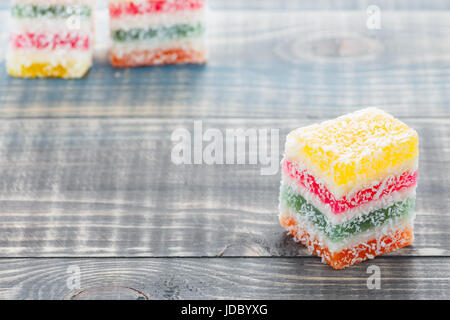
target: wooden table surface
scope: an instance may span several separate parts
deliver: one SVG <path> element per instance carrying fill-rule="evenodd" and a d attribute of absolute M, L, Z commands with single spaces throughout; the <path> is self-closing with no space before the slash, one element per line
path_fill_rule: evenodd
<path fill-rule="evenodd" d="M 262 298 L 266 299 L 363 298 L 401 299 L 450 298 L 450 50 L 450 10 L 448 1 L 319 1 L 212 1 L 209 22 L 210 62 L 205 66 L 177 66 L 131 69 L 112 69 L 107 62 L 107 12 L 100 7 L 95 65 L 86 78 L 79 81 L 11 79 L 1 67 L 0 76 L 0 299 L 87 299 L 91 298 L 168 299 Z M 261 176 L 259 165 L 176 165 L 171 162 L 172 132 L 179 127 L 193 131 L 193 120 L 202 120 L 204 128 L 280 129 L 280 148 L 286 135 L 292 129 L 371 105 L 380 106 L 417 130 L 420 136 L 420 168 L 414 245 L 341 271 L 335 271 L 315 257 L 308 256 L 304 247 L 295 243 L 278 225 L 277 210 L 280 174 Z M 371 3 L 381 8 L 381 30 L 369 30 L 366 26 L 366 8 Z M 372 264 L 381 268 L 381 290 L 368 290 L 366 269 Z M 0 42 L 7 42 L 7 5 L 0 1 Z M 66 285 L 73 269 L 80 268 L 80 289 Z M 0 48 L 0 63 L 4 64 L 5 50 L 3 44 Z"/>

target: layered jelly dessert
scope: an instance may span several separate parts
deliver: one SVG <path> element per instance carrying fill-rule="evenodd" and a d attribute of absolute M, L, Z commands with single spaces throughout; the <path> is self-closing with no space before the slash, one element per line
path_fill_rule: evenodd
<path fill-rule="evenodd" d="M 131 67 L 170 64 L 204 64 L 207 60 L 207 53 L 205 39 L 206 0 L 109 0 L 110 31 L 112 42 L 110 57 L 111 64 L 116 67 Z"/>
<path fill-rule="evenodd" d="M 94 7 L 95 1 L 89 0 L 13 0 L 11 10 L 12 20 L 7 57 L 7 69 L 9 74 L 16 77 L 34 78 L 39 77 L 78 78 L 83 77 L 92 65 L 94 29 L 93 20 Z"/>
<path fill-rule="evenodd" d="M 318 255 L 335 269 L 340 269 L 411 244 L 413 240 L 413 224 L 415 216 L 415 193 L 417 182 L 418 156 L 418 136 L 417 132 L 385 112 L 376 108 L 367 108 L 332 120 L 294 130 L 287 137 L 284 157 L 282 161 L 282 178 L 280 196 L 280 224 L 299 241 L 306 245 L 310 253 Z"/>

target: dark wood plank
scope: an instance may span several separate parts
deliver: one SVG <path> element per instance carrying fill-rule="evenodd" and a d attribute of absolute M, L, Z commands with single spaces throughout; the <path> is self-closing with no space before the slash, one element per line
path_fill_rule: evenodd
<path fill-rule="evenodd" d="M 277 220 L 278 193 L 280 174 L 261 176 L 259 165 L 176 165 L 171 162 L 172 143 L 170 137 L 175 128 L 185 128 L 193 133 L 193 122 L 189 120 L 130 120 L 62 119 L 58 120 L 0 120 L 0 255 L 12 257 L 41 256 L 150 256 L 293 256 L 306 254 L 304 248 L 296 244 L 284 233 Z M 447 233 L 450 228 L 450 198 L 450 120 L 408 119 L 407 123 L 418 130 L 421 141 L 420 169 L 417 208 L 416 242 L 413 246 L 398 251 L 394 255 L 423 256 L 450 255 L 450 240 Z M 312 123 L 313 120 L 279 120 L 211 119 L 203 123 L 204 130 L 217 127 L 223 134 L 228 129 L 271 128 L 280 130 L 280 152 L 282 152 L 284 137 L 291 129 Z"/>
<path fill-rule="evenodd" d="M 450 111 L 448 107 L 450 79 L 450 11 L 383 11 L 382 28 L 377 31 L 366 29 L 366 10 L 338 11 L 335 4 L 326 11 L 315 10 L 311 11 L 285 7 L 280 10 L 269 10 L 267 2 L 258 9 L 250 4 L 246 11 L 232 3 L 221 2 L 210 14 L 210 63 L 206 66 L 173 66 L 157 68 L 113 69 L 107 63 L 108 36 L 106 11 L 99 10 L 99 19 L 95 66 L 86 78 L 80 81 L 14 79 L 7 76 L 4 68 L 0 68 L 0 118 L 121 117 L 208 118 L 215 117 L 237 118 L 241 117 L 264 118 L 320 118 L 338 115 L 367 105 L 379 105 L 403 117 L 450 117 Z M 7 28 L 0 28 L 0 40 L 7 41 Z M 0 64 L 5 56 L 5 47 L 0 45 Z M 7 13 L 4 9 L 0 14 L 0 22 L 6 19 Z"/>
<path fill-rule="evenodd" d="M 321 263 L 318 258 L 252 258 L 242 259 L 228 258 L 94 259 L 0 259 L 0 299 L 7 299 L 136 299 L 338 299 L 450 299 L 450 258 L 394 257 L 380 257 L 375 260 L 356 265 L 348 269 L 337 271 Z M 374 272 L 368 273 L 368 267 L 374 265 L 380 268 L 380 289 L 368 289 L 367 280 Z M 68 277 L 73 277 L 79 267 L 80 289 L 67 286 Z M 77 284 L 70 278 L 69 285 Z"/>
<path fill-rule="evenodd" d="M 371 1 L 382 9 L 382 30 L 372 31 L 365 28 L 366 3 L 351 0 L 327 1 L 211 0 L 212 11 L 209 19 L 210 63 L 204 67 L 191 66 L 121 70 L 112 69 L 107 62 L 107 16 L 103 8 L 99 12 L 95 67 L 84 80 L 76 81 L 11 79 L 0 69 L 0 197 L 0 299 L 91 299 L 95 298 L 164 299 L 260 298 L 265 299 L 429 299 L 450 299 L 450 241 L 448 237 L 450 200 L 450 112 L 448 108 L 450 77 L 450 14 L 448 1 Z M 192 119 L 203 119 L 205 128 L 280 128 L 280 144 L 289 130 L 323 118 L 333 117 L 368 105 L 378 105 L 406 121 L 418 130 L 421 136 L 420 178 L 417 203 L 416 241 L 413 246 L 342 271 L 334 271 L 315 257 L 306 257 L 306 251 L 283 232 L 276 219 L 279 175 L 261 176 L 258 165 L 175 166 L 170 160 L 170 135 L 177 126 L 192 130 Z M 381 268 L 381 290 L 368 290 L 366 283 L 370 264 Z M 68 270 L 73 265 L 81 270 L 81 289 L 67 288 Z M 0 10 L 0 43 L 7 42 L 6 10 Z M 4 64 L 5 46 L 0 46 L 0 63 Z M 15 259 L 5 257 L 73 257 Z"/>

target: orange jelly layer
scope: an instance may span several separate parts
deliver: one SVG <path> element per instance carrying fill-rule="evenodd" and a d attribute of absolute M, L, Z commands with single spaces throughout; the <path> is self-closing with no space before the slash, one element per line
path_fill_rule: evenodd
<path fill-rule="evenodd" d="M 297 222 L 291 217 L 281 217 L 280 220 L 282 226 L 289 230 L 290 233 L 311 250 L 315 254 L 323 258 L 329 265 L 335 269 L 341 269 L 366 260 L 373 257 L 394 251 L 395 250 L 410 245 L 413 241 L 413 231 L 412 227 L 407 227 L 401 230 L 397 230 L 394 234 L 384 236 L 380 239 L 373 239 L 350 248 L 337 252 L 330 252 L 329 249 L 322 244 L 316 239 L 312 238 L 307 231 L 298 226 Z"/>
<path fill-rule="evenodd" d="M 119 57 L 113 53 L 111 53 L 110 58 L 111 64 L 116 67 L 132 67 L 156 65 L 173 64 L 202 64 L 206 63 L 206 53 L 203 51 L 190 50 L 181 48 L 171 49 L 166 50 L 158 49 L 154 50 L 136 51 L 123 55 Z"/>

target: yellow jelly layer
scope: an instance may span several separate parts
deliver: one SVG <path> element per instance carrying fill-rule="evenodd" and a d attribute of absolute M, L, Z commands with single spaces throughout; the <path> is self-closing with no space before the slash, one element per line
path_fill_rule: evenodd
<path fill-rule="evenodd" d="M 34 78 L 44 77 L 65 78 L 80 78 L 84 76 L 92 65 L 84 63 L 81 63 L 77 61 L 72 61 L 68 60 L 63 64 L 54 64 L 42 62 L 38 62 L 25 65 L 19 65 L 12 63 L 8 63 L 7 68 L 10 75 L 15 77 Z"/>
<path fill-rule="evenodd" d="M 374 181 L 379 180 L 388 175 L 400 173 L 407 170 L 415 170 L 417 166 L 418 148 L 418 137 L 417 132 L 385 112 L 376 108 L 367 108 L 323 123 L 297 129 L 291 132 L 287 137 L 285 153 L 287 158 L 302 164 L 327 185 L 339 196 L 351 192 L 366 181 Z"/>

